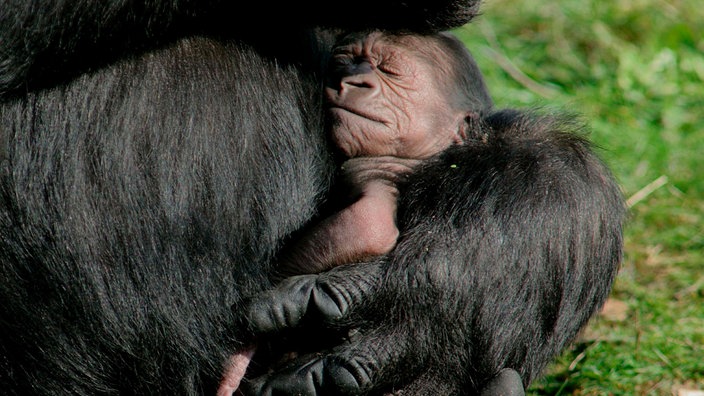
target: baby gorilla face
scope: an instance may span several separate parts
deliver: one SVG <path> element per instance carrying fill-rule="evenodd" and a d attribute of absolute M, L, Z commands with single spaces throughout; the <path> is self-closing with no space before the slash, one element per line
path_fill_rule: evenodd
<path fill-rule="evenodd" d="M 449 63 L 441 61 L 446 58 L 441 49 L 425 36 L 391 35 L 377 32 L 360 36 L 351 36 L 335 49 L 325 92 L 328 100 L 332 121 L 332 139 L 347 157 L 370 156 L 392 156 L 421 159 L 434 155 L 452 144 L 461 141 L 460 125 L 464 123 L 464 113 L 458 109 L 453 109 L 448 100 L 449 95 L 441 90 L 452 76 Z"/>

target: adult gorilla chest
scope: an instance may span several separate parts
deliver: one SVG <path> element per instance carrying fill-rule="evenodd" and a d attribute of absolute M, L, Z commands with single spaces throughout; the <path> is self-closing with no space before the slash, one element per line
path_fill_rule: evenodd
<path fill-rule="evenodd" d="M 25 300 L 25 304 L 3 304 L 3 351 L 13 358 L 13 367 L 32 367 L 51 379 L 39 385 L 47 391 L 64 388 L 63 381 L 78 390 L 92 388 L 97 380 L 107 389 L 149 390 L 149 383 L 182 370 L 189 373 L 173 390 L 189 389 L 204 374 L 217 379 L 227 342 L 223 335 L 242 296 L 255 293 L 268 285 L 267 274 L 273 252 L 283 238 L 312 216 L 318 196 L 324 191 L 325 162 L 315 103 L 306 90 L 309 84 L 296 69 L 278 66 L 244 45 L 196 38 L 181 41 L 173 46 L 84 75 L 71 82 L 12 101 L 0 108 L 3 144 L 1 228 L 5 249 L 0 298 L 5 301 Z M 22 370 L 8 370 L 2 381 L 24 382 Z M 27 332 L 37 338 L 30 346 L 22 340 Z M 99 370 L 100 380 L 91 377 Z"/>

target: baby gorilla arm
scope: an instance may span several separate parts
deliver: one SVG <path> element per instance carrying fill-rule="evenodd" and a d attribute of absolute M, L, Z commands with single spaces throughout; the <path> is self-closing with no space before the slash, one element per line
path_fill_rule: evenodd
<path fill-rule="evenodd" d="M 353 203 L 321 221 L 288 248 L 280 261 L 280 275 L 288 276 L 307 273 L 318 273 L 342 264 L 356 262 L 388 253 L 395 247 L 399 232 L 395 222 L 398 192 L 396 183 L 420 161 L 385 156 L 383 157 L 361 157 L 346 161 L 342 166 L 344 185 L 349 189 Z"/>
<path fill-rule="evenodd" d="M 395 246 L 398 231 L 395 225 L 396 199 L 397 191 L 395 186 L 377 180 L 365 186 L 361 197 L 351 205 L 323 220 L 307 233 L 292 247 L 282 263 L 282 274 L 289 275 L 305 273 L 318 273 L 340 264 L 352 262 L 358 259 L 385 254 Z"/>

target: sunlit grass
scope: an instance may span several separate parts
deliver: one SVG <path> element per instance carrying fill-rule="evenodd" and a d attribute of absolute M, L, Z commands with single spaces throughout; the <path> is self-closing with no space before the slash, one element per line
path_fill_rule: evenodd
<path fill-rule="evenodd" d="M 699 0 L 563 0 L 485 0 L 483 15 L 469 25 L 456 31 L 474 54 L 487 79 L 498 107 L 550 106 L 583 113 L 592 128 L 592 138 L 601 148 L 600 154 L 610 166 L 632 206 L 626 230 L 626 255 L 611 298 L 617 310 L 597 317 L 573 348 L 566 351 L 528 391 L 533 395 L 678 395 L 685 390 L 704 390 L 704 7 Z"/>

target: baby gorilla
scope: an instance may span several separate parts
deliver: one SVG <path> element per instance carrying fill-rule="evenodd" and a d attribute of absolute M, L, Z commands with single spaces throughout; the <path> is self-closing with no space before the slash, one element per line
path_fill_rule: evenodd
<path fill-rule="evenodd" d="M 398 184 L 416 165 L 469 138 L 478 138 L 476 124 L 484 113 L 491 111 L 492 101 L 477 65 L 463 43 L 449 33 L 423 35 L 374 31 L 353 33 L 340 40 L 334 49 L 325 91 L 330 117 L 330 137 L 344 159 L 341 169 L 339 196 L 330 201 L 344 206 L 305 230 L 286 247 L 279 258 L 277 278 L 325 271 L 339 265 L 356 262 L 388 253 L 395 247 L 399 232 L 396 223 Z M 217 395 L 231 395 L 237 388 L 256 349 L 252 347 L 232 356 Z M 512 371 L 501 374 L 490 383 L 486 389 L 499 389 L 507 394 L 523 394 L 519 375 Z"/>
<path fill-rule="evenodd" d="M 478 68 L 463 43 L 448 33 L 425 35 L 375 32 L 351 33 L 335 47 L 325 94 L 329 105 L 332 141 L 347 160 L 341 166 L 342 183 L 347 201 L 345 207 L 314 225 L 286 249 L 280 260 L 280 276 L 320 272 L 341 264 L 355 262 L 388 253 L 394 248 L 399 232 L 396 225 L 396 215 L 398 191 L 397 184 L 419 163 L 440 153 L 452 145 L 461 144 L 475 128 L 470 127 L 493 105 Z"/>

